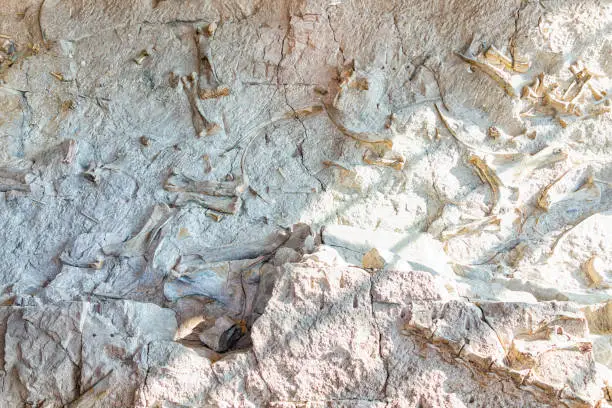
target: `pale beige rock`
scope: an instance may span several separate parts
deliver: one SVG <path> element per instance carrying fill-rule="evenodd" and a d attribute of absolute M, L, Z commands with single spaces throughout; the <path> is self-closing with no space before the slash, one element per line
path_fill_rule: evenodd
<path fill-rule="evenodd" d="M 380 399 L 385 377 L 383 363 L 378 353 L 378 337 L 376 325 L 372 315 L 370 293 L 370 274 L 361 269 L 336 266 L 321 268 L 322 264 L 307 259 L 304 263 L 286 265 L 262 316 L 255 322 L 252 333 L 253 349 L 262 376 L 268 384 L 273 400 L 368 399 Z"/>
<path fill-rule="evenodd" d="M 612 334 L 612 300 L 610 300 L 603 304 L 595 305 L 585 308 L 585 312 L 586 318 L 589 324 L 589 329 L 596 334 Z"/>
<path fill-rule="evenodd" d="M 441 300 L 449 298 L 449 294 L 440 279 L 426 272 L 418 271 L 391 269 L 385 269 L 378 272 L 372 276 L 372 298 L 373 302 L 390 303 L 405 305 L 413 301 L 428 300 Z"/>
<path fill-rule="evenodd" d="M 610 6 L 608 2 L 519 1 L 279 0 L 4 0 L 0 2 L 0 305 L 0 406 L 91 407 L 265 407 L 602 407 L 610 403 L 612 348 L 609 318 L 612 212 Z M 196 336 L 221 316 L 229 316 L 245 333 L 232 350 L 219 355 L 202 346 Z M 374 247 L 385 262 L 375 272 L 363 270 L 363 255 Z M 215 130 L 197 138 L 193 120 Z"/>

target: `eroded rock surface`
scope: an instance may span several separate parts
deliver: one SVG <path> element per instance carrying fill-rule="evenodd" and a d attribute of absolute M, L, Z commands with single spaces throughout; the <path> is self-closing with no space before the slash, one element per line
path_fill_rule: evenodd
<path fill-rule="evenodd" d="M 490 407 L 601 407 L 612 402 L 612 200 L 611 187 L 612 5 L 598 1 L 389 1 L 147 0 L 5 0 L 0 3 L 0 258 L 0 406 L 97 407 L 271 406 L 276 407 Z"/>

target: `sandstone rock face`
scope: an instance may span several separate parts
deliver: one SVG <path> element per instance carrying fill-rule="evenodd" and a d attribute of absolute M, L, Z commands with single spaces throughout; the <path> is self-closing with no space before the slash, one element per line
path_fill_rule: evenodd
<path fill-rule="evenodd" d="M 320 1 L 316 0 L 3 0 L 0 6 L 0 407 L 217 407 L 603 407 L 612 404 L 612 121 L 612 6 L 609 2 L 417 0 Z"/>

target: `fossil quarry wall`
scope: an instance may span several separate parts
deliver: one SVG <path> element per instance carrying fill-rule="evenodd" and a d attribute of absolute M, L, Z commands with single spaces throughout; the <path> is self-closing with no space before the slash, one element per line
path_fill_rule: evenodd
<path fill-rule="evenodd" d="M 401 0 L 2 0 L 0 10 L 0 407 L 560 407 L 602 407 L 612 405 L 612 5 L 609 1 Z"/>

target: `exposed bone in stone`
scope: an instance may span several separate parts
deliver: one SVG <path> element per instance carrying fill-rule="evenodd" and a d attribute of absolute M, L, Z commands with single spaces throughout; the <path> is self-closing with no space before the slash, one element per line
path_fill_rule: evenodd
<path fill-rule="evenodd" d="M 191 110 L 192 122 L 197 137 L 208 136 L 216 134 L 220 129 L 219 125 L 210 121 L 201 113 L 198 102 L 199 97 L 198 94 L 198 80 L 195 72 L 190 75 L 181 77 L 181 82 L 188 99 Z"/>
<path fill-rule="evenodd" d="M 27 168 L 23 168 L 23 163 L 16 163 L 13 165 L 4 166 L 0 167 L 0 192 L 14 191 L 25 192 L 30 192 L 30 187 L 26 179 L 29 169 Z"/>
<path fill-rule="evenodd" d="M 240 194 L 244 191 L 245 185 L 235 181 L 197 181 L 181 175 L 173 174 L 168 179 L 164 185 L 164 189 L 176 193 L 175 205 L 183 206 L 190 202 L 195 203 L 211 210 L 216 211 L 221 213 L 234 214 L 240 209 L 241 201 Z"/>
<path fill-rule="evenodd" d="M 205 28 L 200 28 L 196 29 L 195 39 L 199 64 L 198 91 L 198 95 L 200 99 L 216 98 L 229 95 L 229 89 L 227 86 L 220 84 L 212 64 L 212 59 L 211 48 L 209 44 L 214 34 L 216 27 L 216 23 L 211 23 Z"/>
<path fill-rule="evenodd" d="M 0 147 L 0 288 L 0 406 L 91 407 L 481 407 L 604 407 L 612 403 L 612 335 L 608 330 L 612 249 L 610 122 L 611 109 L 610 10 L 606 2 L 411 1 L 159 0 L 3 0 L 0 4 Z M 197 338 L 223 316 L 231 318 L 242 337 L 227 351 L 216 353 Z M 363 255 L 375 247 L 386 264 L 378 270 L 363 270 Z"/>
<path fill-rule="evenodd" d="M 215 351 L 220 352 L 226 351 L 233 346 L 240 336 L 240 329 L 233 320 L 225 316 L 217 319 L 213 327 L 202 332 L 199 337 L 201 342 Z"/>
<path fill-rule="evenodd" d="M 243 282 L 245 271 L 255 267 L 263 261 L 263 257 L 245 260 L 213 263 L 206 263 L 197 258 L 190 258 L 181 259 L 175 267 L 175 276 L 168 277 L 164 285 L 164 296 L 171 301 L 175 301 L 181 298 L 191 296 L 200 296 L 216 300 L 233 312 L 237 312 L 244 308 L 247 300 L 244 293 L 247 283 Z"/>
<path fill-rule="evenodd" d="M 206 247 L 198 243 L 193 243 L 187 244 L 182 247 L 182 253 L 201 259 L 205 262 L 214 262 L 244 259 L 251 259 L 271 254 L 289 239 L 290 233 L 285 229 L 279 228 L 266 237 L 264 240 L 259 240 L 247 242 L 237 245 L 230 245 L 218 247 Z"/>
<path fill-rule="evenodd" d="M 150 217 L 140 231 L 133 237 L 123 243 L 105 246 L 102 249 L 105 254 L 127 257 L 142 255 L 150 250 L 159 233 L 164 226 L 170 219 L 172 211 L 166 204 L 161 204 L 154 207 Z"/>
<path fill-rule="evenodd" d="M 606 282 L 607 280 L 604 274 L 605 267 L 603 262 L 600 258 L 594 255 L 586 261 L 582 266 L 582 269 L 593 287 L 597 287 L 606 288 L 610 287 L 610 283 Z"/>
<path fill-rule="evenodd" d="M 239 183 L 235 181 L 222 181 L 218 182 L 212 181 L 197 181 L 181 175 L 174 174 L 168 178 L 168 179 L 164 185 L 164 189 L 174 192 L 187 192 L 196 193 L 214 196 L 236 196 L 244 192 L 244 187 Z"/>
<path fill-rule="evenodd" d="M 478 70 L 483 72 L 496 82 L 509 96 L 513 97 L 517 96 L 516 90 L 515 90 L 511 76 L 502 70 L 490 64 L 485 60 L 483 60 L 479 57 L 457 53 L 460 58 L 467 63 Z"/>

